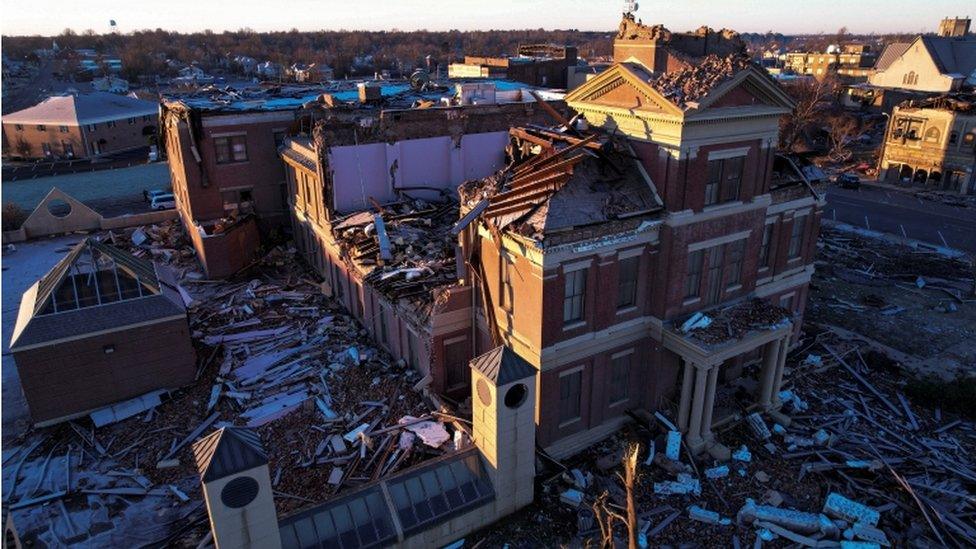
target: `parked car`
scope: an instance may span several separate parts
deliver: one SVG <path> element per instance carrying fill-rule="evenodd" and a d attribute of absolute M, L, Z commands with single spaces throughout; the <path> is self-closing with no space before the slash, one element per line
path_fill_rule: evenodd
<path fill-rule="evenodd" d="M 846 189 L 852 189 L 857 190 L 860 186 L 860 178 L 855 175 L 847 173 L 842 173 L 836 177 L 835 182 L 837 186 Z"/>
<path fill-rule="evenodd" d="M 143 193 L 144 199 L 147 203 L 151 203 L 153 199 L 157 196 L 164 195 L 172 195 L 172 191 L 163 189 L 155 189 L 151 190 L 144 190 Z"/>
<path fill-rule="evenodd" d="M 175 198 L 173 194 L 158 194 L 151 199 L 150 208 L 154 210 L 161 210 L 175 208 Z"/>

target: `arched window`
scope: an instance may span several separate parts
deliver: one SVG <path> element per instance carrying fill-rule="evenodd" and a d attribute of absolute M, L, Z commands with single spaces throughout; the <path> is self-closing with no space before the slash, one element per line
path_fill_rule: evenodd
<path fill-rule="evenodd" d="M 930 142 L 938 142 L 940 138 L 941 134 L 938 128 L 934 127 L 930 127 L 925 133 L 924 137 L 925 141 Z"/>
<path fill-rule="evenodd" d="M 952 144 L 956 144 L 958 141 L 958 132 L 953 130 L 950 134 L 949 139 L 949 143 Z"/>
<path fill-rule="evenodd" d="M 917 74 L 913 71 L 909 71 L 903 78 L 903 84 L 909 85 L 913 85 L 917 84 Z"/>

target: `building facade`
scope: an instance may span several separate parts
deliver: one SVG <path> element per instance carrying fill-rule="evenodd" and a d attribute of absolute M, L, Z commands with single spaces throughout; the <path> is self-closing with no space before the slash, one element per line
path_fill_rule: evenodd
<path fill-rule="evenodd" d="M 874 71 L 874 66 L 878 58 L 868 44 L 845 44 L 839 47 L 832 46 L 827 52 L 791 52 L 786 54 L 785 68 L 797 74 L 813 76 L 819 80 L 833 74 L 846 82 L 865 82 Z"/>
<path fill-rule="evenodd" d="M 941 22 L 939 36 L 920 35 L 910 42 L 889 44 L 882 53 L 878 61 L 875 73 L 868 78 L 871 85 L 883 88 L 892 88 L 936 94 L 952 92 L 976 85 L 976 36 L 969 33 L 970 19 L 946 19 Z"/>
<path fill-rule="evenodd" d="M 559 46 L 544 44 L 520 45 L 517 55 L 506 57 L 478 56 L 467 55 L 463 63 L 451 63 L 448 68 L 449 78 L 502 78 L 541 87 L 564 89 L 568 87 L 568 75 L 571 68 L 576 67 L 578 59 L 577 47 L 571 46 Z"/>
<path fill-rule="evenodd" d="M 881 178 L 889 182 L 968 194 L 976 193 L 976 97 L 970 95 L 942 96 L 923 100 L 907 101 L 894 108 L 885 136 L 880 166 Z"/>
<path fill-rule="evenodd" d="M 105 92 L 89 93 L 49 97 L 33 107 L 3 116 L 3 129 L 7 156 L 28 159 L 72 159 L 91 158 L 146 147 L 157 134 L 158 107 L 156 103 Z"/>

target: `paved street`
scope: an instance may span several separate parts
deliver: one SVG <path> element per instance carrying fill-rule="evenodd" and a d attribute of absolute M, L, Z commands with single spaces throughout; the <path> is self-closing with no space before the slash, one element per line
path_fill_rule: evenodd
<path fill-rule="evenodd" d="M 951 206 L 938 202 L 916 198 L 910 193 L 865 186 L 858 190 L 842 189 L 832 186 L 828 190 L 825 218 L 861 227 L 970 252 L 976 252 L 976 209 Z"/>
<path fill-rule="evenodd" d="M 133 167 L 12 181 L 4 180 L 2 184 L 2 199 L 4 203 L 14 202 L 29 212 L 36 206 L 53 187 L 57 187 L 107 217 L 147 211 L 147 204 L 143 201 L 142 190 L 147 189 L 158 189 L 170 187 L 170 176 L 167 163 L 162 162 Z"/>

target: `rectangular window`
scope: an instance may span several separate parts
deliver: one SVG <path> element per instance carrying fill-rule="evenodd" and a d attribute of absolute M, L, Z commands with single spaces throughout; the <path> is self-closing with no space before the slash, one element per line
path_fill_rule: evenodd
<path fill-rule="evenodd" d="M 728 278 L 727 285 L 732 286 L 741 283 L 741 278 L 746 240 L 742 239 L 728 244 L 729 252 Z"/>
<path fill-rule="evenodd" d="M 63 125 L 62 125 L 60 126 L 59 127 L 59 132 L 62 133 L 68 133 L 68 127 Z"/>
<path fill-rule="evenodd" d="M 712 205 L 718 203 L 719 197 L 719 190 L 722 174 L 722 160 L 708 161 L 708 177 L 705 188 L 705 206 Z"/>
<path fill-rule="evenodd" d="M 701 279 L 704 253 L 702 249 L 689 253 L 685 294 L 685 299 L 698 297 L 700 294 Z"/>
<path fill-rule="evenodd" d="M 238 162 L 243 162 L 248 160 L 246 148 L 246 136 L 240 135 L 239 136 L 219 137 L 214 139 L 214 145 L 216 161 L 219 164 Z"/>
<path fill-rule="evenodd" d="M 639 263 L 640 257 L 632 257 L 623 259 L 618 262 L 618 290 L 617 305 L 618 309 L 632 306 L 636 304 L 636 296 L 638 277 Z"/>
<path fill-rule="evenodd" d="M 502 251 L 500 255 L 500 289 L 501 293 L 500 302 L 501 307 L 508 312 L 512 312 L 514 307 L 514 297 L 511 277 L 513 268 L 511 256 L 506 252 Z"/>
<path fill-rule="evenodd" d="M 116 121 L 112 120 L 113 121 L 108 121 L 106 124 L 108 128 L 115 128 L 116 126 Z"/>
<path fill-rule="evenodd" d="M 740 156 L 723 160 L 723 178 L 722 201 L 736 201 L 739 197 L 744 161 L 744 157 Z"/>
<path fill-rule="evenodd" d="M 15 124 L 15 130 L 18 131 L 23 131 L 23 125 L 19 124 Z"/>
<path fill-rule="evenodd" d="M 630 372 L 633 353 L 629 353 L 612 359 L 610 366 L 610 384 L 609 397 L 610 405 L 627 400 L 630 381 Z"/>
<path fill-rule="evenodd" d="M 806 215 L 802 216 L 794 217 L 788 251 L 788 256 L 790 259 L 794 259 L 800 256 L 802 250 L 804 230 L 806 223 Z"/>
<path fill-rule="evenodd" d="M 64 155 L 69 158 L 73 158 L 74 156 L 73 143 L 62 142 L 62 146 Z"/>
<path fill-rule="evenodd" d="M 580 418 L 582 370 L 561 376 L 559 380 L 560 386 L 559 415 L 559 422 L 562 424 Z"/>
<path fill-rule="evenodd" d="M 741 183 L 744 162 L 744 156 L 732 157 L 732 158 L 712 160 L 708 161 L 708 177 L 705 188 L 705 206 L 713 205 L 722 202 L 738 200 Z"/>
<path fill-rule="evenodd" d="M 46 126 L 44 125 L 37 125 L 37 130 L 40 131 L 46 131 Z"/>
<path fill-rule="evenodd" d="M 49 143 L 43 143 L 41 145 L 42 147 L 42 151 L 45 157 L 48 157 L 52 155 L 52 152 L 51 147 Z"/>
<path fill-rule="evenodd" d="M 87 127 L 88 131 L 95 131 L 97 128 L 97 124 L 89 124 Z"/>
<path fill-rule="evenodd" d="M 142 120 L 143 122 L 147 122 L 150 120 L 150 116 L 148 115 L 143 115 Z"/>
<path fill-rule="evenodd" d="M 759 263 L 760 267 L 769 267 L 770 263 L 770 254 L 772 235 L 774 225 L 773 223 L 769 223 L 764 226 L 760 254 Z"/>
<path fill-rule="evenodd" d="M 705 305 L 710 305 L 718 302 L 722 295 L 722 289 L 724 246 L 716 246 L 708 250 L 708 264 L 706 278 L 707 291 L 705 301 Z"/>
<path fill-rule="evenodd" d="M 128 124 L 130 124 L 130 125 L 135 123 L 135 119 L 131 117 L 127 119 Z"/>
<path fill-rule="evenodd" d="M 789 294 L 789 295 L 781 297 L 780 302 L 780 307 L 788 311 L 793 312 L 794 310 L 794 294 Z"/>
<path fill-rule="evenodd" d="M 276 150 L 282 145 L 284 140 L 286 136 L 286 132 L 283 130 L 273 131 L 273 137 L 275 149 Z"/>
<path fill-rule="evenodd" d="M 584 268 L 567 273 L 565 277 L 564 298 L 564 323 L 569 323 L 582 320 L 584 315 L 584 307 L 586 284 L 586 276 L 589 270 Z"/>

